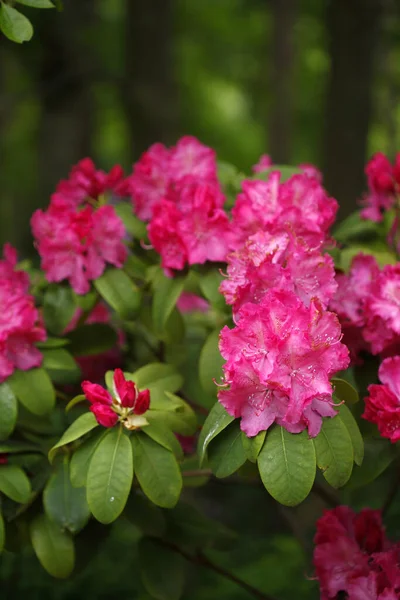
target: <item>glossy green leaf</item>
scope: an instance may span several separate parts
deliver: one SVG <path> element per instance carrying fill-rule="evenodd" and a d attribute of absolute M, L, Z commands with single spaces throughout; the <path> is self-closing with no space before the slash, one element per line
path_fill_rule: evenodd
<path fill-rule="evenodd" d="M 156 387 L 163 391 L 174 392 L 178 391 L 182 385 L 183 381 L 183 378 L 174 366 L 163 363 L 150 363 L 139 369 L 132 374 L 132 379 L 137 385 L 140 390 L 147 388 L 151 389 Z M 128 378 L 130 376 L 126 374 Z"/>
<path fill-rule="evenodd" d="M 147 238 L 147 231 L 146 224 L 135 216 L 133 212 L 132 202 L 120 202 L 115 206 L 115 210 L 117 214 L 121 219 L 128 233 L 135 238 L 141 240 Z"/>
<path fill-rule="evenodd" d="M 225 362 L 219 350 L 219 330 L 214 330 L 207 338 L 201 351 L 199 361 L 199 380 L 204 390 L 212 396 L 216 397 L 216 394 L 218 389 L 214 381 L 220 382 L 221 378 L 223 374 L 222 370 L 222 366 Z"/>
<path fill-rule="evenodd" d="M 241 432 L 238 419 L 230 424 L 216 437 L 212 440 L 208 447 L 208 456 L 210 466 L 215 476 L 219 478 L 224 478 L 236 472 L 246 461 L 247 457 L 243 445 Z"/>
<path fill-rule="evenodd" d="M 215 309 L 222 311 L 226 310 L 226 305 L 225 298 L 219 290 L 220 285 L 224 278 L 219 271 L 214 268 L 203 274 L 199 278 L 199 282 L 200 288 L 202 292 L 205 297 Z"/>
<path fill-rule="evenodd" d="M 165 395 L 171 402 L 172 410 L 155 410 L 151 409 L 146 413 L 146 417 L 150 423 L 163 423 L 174 432 L 179 434 L 188 436 L 192 435 L 196 432 L 198 424 L 196 415 L 192 408 L 181 399 L 173 394 L 165 391 Z"/>
<path fill-rule="evenodd" d="M 345 404 L 339 406 L 339 413 L 341 418 L 349 433 L 353 446 L 354 460 L 357 465 L 361 466 L 363 461 L 364 455 L 364 441 L 357 423 L 353 415 L 350 410 Z"/>
<path fill-rule="evenodd" d="M 55 5 L 49 0 L 16 0 L 17 3 L 27 6 L 39 9 L 42 9 L 55 8 Z"/>
<path fill-rule="evenodd" d="M 108 524 L 114 521 L 123 511 L 132 486 L 133 476 L 133 470 L 132 449 L 129 438 L 121 427 L 114 427 L 109 432 L 100 442 L 96 448 L 91 459 L 87 476 L 87 498 L 90 509 L 94 517 L 103 524 Z"/>
<path fill-rule="evenodd" d="M 350 478 L 352 472 L 354 459 L 353 445 L 347 428 L 339 414 L 333 418 L 327 418 L 323 420 L 323 424 L 320 433 L 313 440 L 316 453 L 317 464 L 329 484 L 336 488 L 342 487 Z"/>
<path fill-rule="evenodd" d="M 11 388 L 7 382 L 0 384 L 0 440 L 5 440 L 10 436 L 14 429 L 17 419 L 18 410 L 17 405 L 17 400 Z"/>
<path fill-rule="evenodd" d="M 15 465 L 7 465 L 0 465 L 0 492 L 4 493 L 6 496 L 19 503 L 24 504 L 30 499 L 31 491 L 31 485 L 29 480 L 24 471 L 19 467 Z"/>
<path fill-rule="evenodd" d="M 71 483 L 73 486 L 78 488 L 86 485 L 88 471 L 91 459 L 98 445 L 108 432 L 107 428 L 101 428 L 95 432 L 78 447 L 72 456 L 70 464 L 70 475 Z"/>
<path fill-rule="evenodd" d="M 33 34 L 33 28 L 31 22 L 21 13 L 7 4 L 1 2 L 0 7 L 0 29 L 9 40 L 19 43 L 22 43 L 31 39 Z"/>
<path fill-rule="evenodd" d="M 131 437 L 135 468 L 135 473 L 144 494 L 155 504 L 164 508 L 171 508 L 176 505 L 180 495 L 182 487 L 182 479 L 180 470 L 175 457 L 172 452 L 161 446 L 147 436 L 142 432 L 135 432 Z"/>
<path fill-rule="evenodd" d="M 75 559 L 74 543 L 70 534 L 61 530 L 60 527 L 51 521 L 45 515 L 40 514 L 30 523 L 30 533 L 32 545 L 36 555 L 45 570 L 54 577 L 59 578 L 67 578 L 73 571 Z"/>
<path fill-rule="evenodd" d="M 65 456 L 63 459 L 58 461 L 54 471 L 46 485 L 43 494 L 43 503 L 47 516 L 62 529 L 66 529 L 74 534 L 81 530 L 89 520 L 90 512 L 86 499 L 86 490 L 83 488 L 76 488 L 72 486 L 69 474 L 69 457 Z"/>
<path fill-rule="evenodd" d="M 166 525 L 165 519 L 162 510 L 149 501 L 147 497 L 143 495 L 140 491 L 135 491 L 135 493 L 131 493 L 129 497 L 123 514 L 127 519 L 141 530 L 144 534 L 158 537 L 163 535 L 165 533 Z"/>
<path fill-rule="evenodd" d="M 139 543 L 139 547 L 138 551 L 142 583 L 151 596 L 156 600 L 179 600 L 182 596 L 184 584 L 184 568 L 185 566 L 183 557 L 171 550 L 161 545 L 154 540 L 149 538 L 142 538 Z"/>
<path fill-rule="evenodd" d="M 79 368 L 73 357 L 70 352 L 62 348 L 58 348 L 56 349 L 49 349 L 43 350 L 43 367 L 47 370 L 76 371 L 79 372 Z"/>
<path fill-rule="evenodd" d="M 38 368 L 27 371 L 16 370 L 7 381 L 11 387 L 13 392 L 21 403 L 34 415 L 42 416 L 48 414 L 54 409 L 55 401 L 55 391 L 48 374 L 43 368 Z"/>
<path fill-rule="evenodd" d="M 67 326 L 71 321 L 75 314 L 77 307 L 73 293 L 70 287 L 53 284 L 46 290 L 43 301 L 43 314 L 46 326 L 46 329 L 57 335 L 62 334 Z"/>
<path fill-rule="evenodd" d="M 390 465 L 396 457 L 396 447 L 387 439 L 368 437 L 364 439 L 364 458 L 361 466 L 355 466 L 353 470 L 352 476 L 345 488 L 354 489 L 364 486 L 378 478 Z"/>
<path fill-rule="evenodd" d="M 69 341 L 67 339 L 63 338 L 52 337 L 48 337 L 45 341 L 39 342 L 36 343 L 36 346 L 40 349 L 52 349 L 64 347 L 68 345 L 69 345 Z"/>
<path fill-rule="evenodd" d="M 89 356 L 103 353 L 115 347 L 118 340 L 117 332 L 111 327 L 104 323 L 95 323 L 91 324 L 85 324 L 72 331 L 67 335 L 71 343 L 69 350 L 75 356 Z"/>
<path fill-rule="evenodd" d="M 265 442 L 257 461 L 260 474 L 264 486 L 274 499 L 286 506 L 294 506 L 300 503 L 308 496 L 314 482 L 316 471 L 316 457 L 313 443 L 305 431 L 298 434 L 291 434 L 282 427 L 274 425 L 267 433 Z"/>
<path fill-rule="evenodd" d="M 5 526 L 3 517 L 0 511 L 0 555 L 2 551 L 3 551 L 5 543 Z"/>
<path fill-rule="evenodd" d="M 69 401 L 65 408 L 65 412 L 67 413 L 74 407 L 82 402 L 88 401 L 87 400 L 84 394 L 80 394 L 76 396 Z"/>
<path fill-rule="evenodd" d="M 160 336 L 164 333 L 166 323 L 174 308 L 179 297 L 183 290 L 185 281 L 185 277 L 178 275 L 172 278 L 165 277 L 161 269 L 158 273 L 153 285 L 153 296 L 152 313 L 153 325 L 155 333 Z"/>
<path fill-rule="evenodd" d="M 335 395 L 340 401 L 344 401 L 349 405 L 357 403 L 359 400 L 359 395 L 357 391 L 350 383 L 343 379 L 337 378 L 332 378 L 331 382 L 333 386 Z"/>
<path fill-rule="evenodd" d="M 243 446 L 247 459 L 252 462 L 255 463 L 262 448 L 265 440 L 266 435 L 266 431 L 262 431 L 254 437 L 249 437 L 242 431 L 242 440 Z"/>
<path fill-rule="evenodd" d="M 377 224 L 370 220 L 365 220 L 360 217 L 360 211 L 355 211 L 336 226 L 333 233 L 334 238 L 338 241 L 343 243 L 353 239 L 358 239 L 377 234 L 378 229 Z"/>
<path fill-rule="evenodd" d="M 129 319 L 135 317 L 140 306 L 141 298 L 140 291 L 127 274 L 123 270 L 115 268 L 108 268 L 101 277 L 94 281 L 94 285 L 101 296 L 122 318 Z"/>
<path fill-rule="evenodd" d="M 174 454 L 178 461 L 183 458 L 183 451 L 181 445 L 172 431 L 165 425 L 161 423 L 153 423 L 143 428 L 143 433 L 147 435 L 157 443 L 169 450 Z"/>
<path fill-rule="evenodd" d="M 218 401 L 212 408 L 203 425 L 199 438 L 198 447 L 200 467 L 204 461 L 209 443 L 231 423 L 235 418 L 228 414 L 223 406 Z"/>
<path fill-rule="evenodd" d="M 98 426 L 98 424 L 92 412 L 87 412 L 78 417 L 64 433 L 60 440 L 53 446 L 49 452 L 49 461 L 53 462 L 56 453 L 58 449 L 80 438 L 93 429 Z"/>

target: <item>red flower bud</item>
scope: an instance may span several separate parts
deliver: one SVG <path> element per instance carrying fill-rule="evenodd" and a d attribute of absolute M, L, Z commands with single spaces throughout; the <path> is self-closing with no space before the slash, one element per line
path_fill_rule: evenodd
<path fill-rule="evenodd" d="M 116 413 L 112 409 L 111 407 L 104 404 L 98 403 L 94 403 L 90 408 L 91 412 L 95 415 L 96 420 L 101 426 L 109 428 L 115 426 L 118 421 L 118 417 Z"/>
<path fill-rule="evenodd" d="M 112 405 L 112 397 L 110 393 L 101 386 L 97 384 L 88 381 L 84 381 L 81 386 L 84 393 L 86 397 L 90 402 L 94 404 L 99 403 L 105 405 Z"/>
<path fill-rule="evenodd" d="M 138 394 L 134 408 L 134 412 L 136 415 L 140 415 L 144 413 L 149 409 L 150 401 L 150 393 L 149 389 L 147 389 L 142 391 Z"/>

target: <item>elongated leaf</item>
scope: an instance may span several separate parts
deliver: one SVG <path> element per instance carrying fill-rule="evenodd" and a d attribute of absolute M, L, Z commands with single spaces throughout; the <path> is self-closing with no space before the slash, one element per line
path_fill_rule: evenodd
<path fill-rule="evenodd" d="M 58 526 L 42 514 L 36 517 L 30 524 L 30 533 L 32 545 L 36 555 L 45 570 L 54 577 L 61 578 L 67 578 L 73 571 L 75 559 L 75 554 L 73 541 L 70 534 L 61 530 Z"/>
<path fill-rule="evenodd" d="M 205 297 L 211 304 L 215 309 L 222 311 L 226 310 L 226 304 L 224 296 L 219 292 L 219 287 L 224 277 L 214 268 L 205 273 L 200 276 L 199 281 L 200 288 L 202 292 Z"/>
<path fill-rule="evenodd" d="M 54 445 L 49 452 L 49 461 L 53 462 L 57 449 L 78 439 L 93 429 L 98 426 L 98 424 L 92 412 L 88 412 L 83 414 L 75 420 L 65 432 L 57 444 Z"/>
<path fill-rule="evenodd" d="M 106 270 L 104 274 L 94 282 L 95 287 L 104 300 L 123 318 L 129 319 L 134 317 L 137 313 L 140 306 L 141 295 L 137 287 L 125 272 L 120 269 L 112 268 Z"/>
<path fill-rule="evenodd" d="M 201 466 L 205 459 L 207 448 L 210 442 L 234 420 L 234 417 L 228 414 L 223 406 L 218 401 L 212 408 L 203 425 L 199 438 L 198 447 L 200 466 Z"/>
<path fill-rule="evenodd" d="M 179 461 L 183 458 L 183 451 L 181 445 L 172 431 L 166 426 L 161 423 L 156 424 L 154 423 L 143 428 L 143 432 L 147 435 L 157 443 L 164 447 L 172 452 Z"/>
<path fill-rule="evenodd" d="M 54 4 L 49 0 L 16 0 L 17 3 L 27 6 L 35 8 L 42 9 L 55 8 Z"/>
<path fill-rule="evenodd" d="M 158 444 L 141 432 L 136 432 L 131 436 L 136 475 L 143 492 L 153 503 L 164 508 L 171 508 L 176 505 L 180 495 L 182 487 L 182 479 L 179 467 L 173 453 Z"/>
<path fill-rule="evenodd" d="M 363 220 L 360 216 L 360 211 L 356 211 L 335 227 L 334 234 L 335 239 L 340 242 L 345 242 L 351 239 L 358 239 L 376 234 L 377 234 L 377 224 L 369 220 Z"/>
<path fill-rule="evenodd" d="M 357 403 L 359 400 L 359 396 L 357 390 L 348 382 L 342 379 L 338 378 L 334 378 L 330 381 L 334 387 L 334 391 L 335 395 L 340 401 L 344 401 L 349 405 Z"/>
<path fill-rule="evenodd" d="M 73 293 L 70 287 L 54 284 L 49 287 L 44 296 L 43 305 L 43 314 L 46 326 L 46 328 L 56 335 L 62 334 L 67 326 L 71 321 L 77 309 L 77 307 Z"/>
<path fill-rule="evenodd" d="M 266 431 L 262 431 L 254 437 L 247 437 L 247 435 L 242 432 L 242 440 L 243 446 L 246 456 L 248 460 L 255 463 L 262 448 L 265 440 L 266 435 Z"/>
<path fill-rule="evenodd" d="M 144 538 L 139 543 L 139 550 L 140 568 L 143 585 L 153 598 L 157 600 L 179 600 L 183 592 L 184 580 L 184 559 L 178 554 L 162 546 L 152 539 Z"/>
<path fill-rule="evenodd" d="M 18 411 L 17 406 L 17 400 L 9 384 L 7 382 L 0 384 L 0 440 L 5 440 L 10 436 L 14 429 L 17 419 L 17 415 Z"/>
<path fill-rule="evenodd" d="M 0 492 L 4 493 L 6 496 L 19 503 L 24 504 L 29 500 L 31 493 L 31 487 L 30 482 L 24 471 L 20 467 L 13 465 L 2 465 L 0 468 Z"/>
<path fill-rule="evenodd" d="M 98 445 L 108 432 L 106 428 L 102 428 L 95 432 L 77 448 L 71 459 L 70 468 L 70 475 L 71 483 L 73 486 L 78 488 L 86 485 L 88 471 L 91 459 Z"/>
<path fill-rule="evenodd" d="M 364 455 L 364 442 L 360 430 L 356 421 L 354 417 L 349 408 L 345 405 L 341 405 L 339 408 L 339 413 L 341 418 L 349 433 L 353 446 L 354 456 L 354 460 L 357 465 L 361 466 L 363 461 Z"/>
<path fill-rule="evenodd" d="M 22 441 L 12 440 L 8 440 L 0 443 L 0 453 L 11 454 L 23 453 L 34 452 L 39 452 L 41 451 L 40 447 L 33 443 Z"/>
<path fill-rule="evenodd" d="M 87 478 L 87 498 L 90 509 L 94 517 L 103 524 L 108 524 L 115 520 L 123 511 L 132 486 L 133 474 L 132 448 L 129 439 L 121 427 L 115 427 L 102 439 L 96 448 L 90 462 Z"/>
<path fill-rule="evenodd" d="M 116 331 L 111 327 L 104 323 L 95 323 L 91 324 L 86 324 L 72 331 L 67 335 L 71 343 L 69 350 L 76 356 L 87 356 L 99 354 L 111 349 L 117 344 L 118 338 Z"/>
<path fill-rule="evenodd" d="M 0 29 L 9 40 L 19 43 L 22 43 L 31 39 L 33 34 L 33 28 L 31 23 L 25 16 L 15 9 L 8 5 L 2 2 L 0 5 Z"/>
<path fill-rule="evenodd" d="M 161 270 L 160 270 L 155 280 L 154 285 L 152 312 L 153 324 L 155 333 L 159 336 L 163 334 L 167 320 L 176 304 L 179 297 L 183 290 L 185 279 L 184 277 L 178 276 L 171 278 L 166 277 Z"/>
<path fill-rule="evenodd" d="M 309 439 L 305 431 L 293 435 L 280 426 L 274 426 L 267 433 L 265 442 L 257 461 L 260 474 L 263 484 L 274 499 L 286 506 L 294 506 L 302 502 L 308 495 L 314 482 L 316 470 L 316 457 L 313 442 Z"/>
<path fill-rule="evenodd" d="M 139 369 L 132 374 L 132 379 L 137 385 L 139 389 L 143 389 L 147 388 L 151 389 L 156 387 L 163 391 L 174 392 L 178 391 L 182 385 L 183 381 L 183 378 L 174 366 L 162 363 L 150 363 Z"/>
<path fill-rule="evenodd" d="M 87 401 L 85 395 L 81 394 L 79 394 L 69 401 L 65 408 L 65 412 L 67 413 L 74 407 L 82 402 Z"/>
<path fill-rule="evenodd" d="M 147 238 L 147 231 L 146 224 L 140 220 L 134 215 L 131 202 L 121 202 L 115 206 L 115 210 L 117 214 L 121 219 L 128 233 L 135 238 L 139 239 L 139 240 Z"/>
<path fill-rule="evenodd" d="M 69 459 L 66 455 L 62 460 L 58 461 L 55 470 L 47 483 L 43 493 L 43 503 L 47 516 L 62 529 L 66 529 L 72 533 L 76 533 L 84 527 L 90 516 L 90 511 L 86 499 L 86 492 L 84 488 L 73 488 L 69 476 Z"/>
<path fill-rule="evenodd" d="M 3 551 L 5 543 L 5 527 L 3 517 L 0 511 L 0 553 Z"/>
<path fill-rule="evenodd" d="M 221 478 L 227 477 L 235 472 L 245 463 L 247 458 L 242 441 L 242 433 L 237 419 L 225 429 L 216 437 L 211 442 L 208 448 L 209 463 L 213 472 L 216 477 Z"/>
<path fill-rule="evenodd" d="M 163 423 L 174 432 L 183 435 L 189 436 L 194 434 L 197 429 L 197 418 L 192 408 L 178 397 L 168 392 L 164 393 L 171 401 L 171 405 L 174 407 L 173 410 L 150 410 L 146 413 L 146 417 L 150 423 Z"/>
<path fill-rule="evenodd" d="M 64 338 L 48 337 L 45 341 L 36 343 L 37 348 L 42 349 L 51 349 L 60 348 L 69 345 L 69 341 L 68 340 Z"/>
<path fill-rule="evenodd" d="M 43 367 L 47 370 L 76 371 L 79 375 L 79 368 L 73 357 L 70 352 L 62 348 L 57 348 L 55 349 L 49 349 L 43 350 Z"/>
<path fill-rule="evenodd" d="M 216 397 L 217 387 L 214 380 L 218 382 L 220 381 L 222 374 L 222 366 L 225 362 L 220 353 L 218 345 L 219 341 L 219 330 L 214 330 L 207 338 L 201 351 L 199 361 L 199 380 L 204 390 L 212 396 Z"/>
<path fill-rule="evenodd" d="M 339 414 L 333 418 L 325 418 L 319 435 L 313 439 L 316 453 L 317 465 L 322 471 L 324 477 L 330 485 L 336 488 L 342 487 L 350 478 L 352 472 L 354 456 L 352 443 L 350 435 Z"/>
<path fill-rule="evenodd" d="M 53 410 L 55 403 L 55 391 L 47 372 L 42 368 L 37 368 L 26 371 L 16 370 L 8 380 L 13 392 L 21 403 L 34 415 L 42 416 L 48 414 Z"/>
<path fill-rule="evenodd" d="M 377 479 L 390 465 L 396 457 L 396 447 L 388 440 L 380 438 L 371 438 L 364 438 L 364 447 L 365 453 L 362 465 L 354 467 L 352 476 L 345 489 L 355 489 L 363 486 Z"/>

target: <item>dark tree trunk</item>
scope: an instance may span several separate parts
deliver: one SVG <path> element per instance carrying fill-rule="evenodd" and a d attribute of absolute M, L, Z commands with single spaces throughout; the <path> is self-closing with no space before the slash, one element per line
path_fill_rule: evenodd
<path fill-rule="evenodd" d="M 173 59 L 173 0 L 127 0 L 126 32 L 126 80 L 124 90 L 124 103 L 130 131 L 134 158 L 138 157 L 148 146 L 155 142 L 174 143 L 177 133 L 178 110 Z"/>
<path fill-rule="evenodd" d="M 268 147 L 270 155 L 275 163 L 289 163 L 291 158 L 293 125 L 293 100 L 295 96 L 293 88 L 293 76 L 295 52 L 294 43 L 294 29 L 297 12 L 297 0 L 272 0 L 269 4 L 272 10 L 273 24 L 272 53 L 272 59 L 270 77 L 270 93 L 272 98 L 269 113 L 269 142 Z"/>
<path fill-rule="evenodd" d="M 379 35 L 383 0 L 330 0 L 327 13 L 327 24 L 330 48 L 331 66 L 327 92 L 323 149 L 323 169 L 325 185 L 330 193 L 338 200 L 340 205 L 339 218 L 345 217 L 357 207 L 357 201 L 365 188 L 364 167 L 367 156 L 367 143 L 372 104 L 372 90 L 374 75 L 374 59 Z"/>

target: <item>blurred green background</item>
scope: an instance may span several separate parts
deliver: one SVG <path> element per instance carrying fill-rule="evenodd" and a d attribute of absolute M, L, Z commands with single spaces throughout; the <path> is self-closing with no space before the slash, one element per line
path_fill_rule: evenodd
<path fill-rule="evenodd" d="M 312 162 L 323 169 L 327 188 L 341 203 L 341 217 L 353 210 L 364 188 L 363 165 L 370 154 L 379 149 L 392 155 L 400 146 L 400 2 L 392 0 L 65 0 L 63 12 L 22 9 L 35 25 L 34 40 L 21 46 L 0 38 L 0 242 L 11 241 L 25 254 L 32 252 L 28 221 L 33 210 L 48 203 L 49 196 L 60 178 L 66 177 L 72 164 L 89 154 L 104 170 L 119 162 L 127 169 L 153 141 L 172 143 L 182 134 L 193 134 L 216 149 L 220 159 L 234 163 L 241 169 L 248 169 L 266 151 L 276 163 Z"/>

